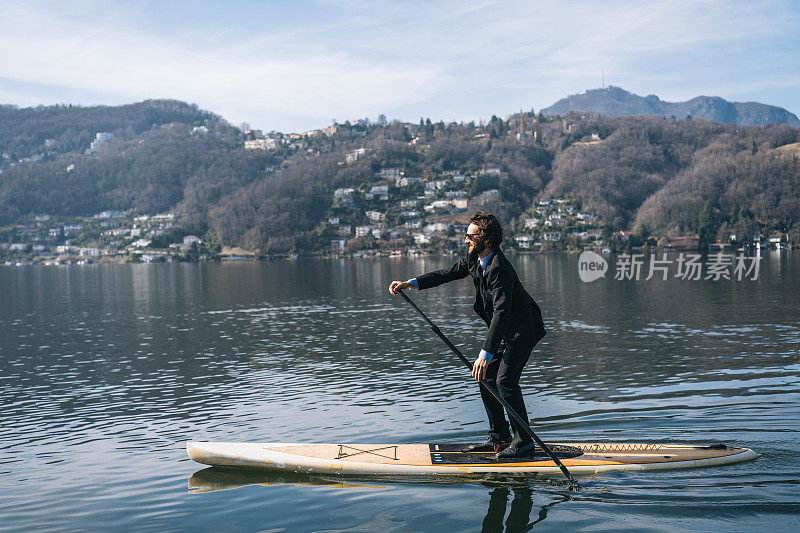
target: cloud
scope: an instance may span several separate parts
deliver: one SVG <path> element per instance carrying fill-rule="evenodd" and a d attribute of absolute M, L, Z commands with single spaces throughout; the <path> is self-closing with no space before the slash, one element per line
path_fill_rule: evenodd
<path fill-rule="evenodd" d="M 0 56 L 0 76 L 30 84 L 68 87 L 74 91 L 86 91 L 125 101 L 162 97 L 188 100 L 219 113 L 245 119 L 247 111 L 267 118 L 272 114 L 305 118 L 361 116 L 382 111 L 399 103 L 409 104 L 426 98 L 448 80 L 448 76 L 430 67 L 395 62 L 387 63 L 334 50 L 306 50 L 301 58 L 280 56 L 262 39 L 210 49 L 202 43 L 183 42 L 165 37 L 155 38 L 126 29 L 55 19 L 37 10 L 6 8 L 0 17 Z M 20 95 L 18 101 L 31 102 L 30 96 Z"/>
<path fill-rule="evenodd" d="M 549 104 L 566 95 L 599 85 L 603 70 L 607 81 L 640 92 L 685 100 L 699 93 L 727 95 L 746 86 L 774 88 L 786 85 L 786 71 L 800 66 L 797 32 L 800 16 L 788 1 L 770 2 L 656 1 L 640 3 L 618 1 L 569 3 L 468 1 L 426 2 L 348 2 L 331 0 L 314 3 L 226 5 L 225 9 L 201 5 L 177 9 L 159 5 L 157 14 L 132 4 L 110 6 L 90 0 L 77 4 L 6 4 L 0 8 L 0 77 L 8 80 L 0 95 L 12 103 L 53 103 L 53 92 L 62 86 L 73 103 L 127 102 L 150 98 L 176 98 L 193 102 L 237 122 L 245 120 L 266 129 L 294 130 L 325 125 L 333 118 L 341 120 L 381 114 L 409 120 L 420 116 L 464 120 Z M 767 59 L 747 50 L 755 48 L 775 50 Z M 32 91 L 14 93 L 14 85 Z"/>

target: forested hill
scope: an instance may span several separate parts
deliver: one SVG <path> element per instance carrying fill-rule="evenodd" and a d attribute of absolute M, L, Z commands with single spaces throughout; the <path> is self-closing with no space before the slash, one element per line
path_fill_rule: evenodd
<path fill-rule="evenodd" d="M 680 120 L 689 117 L 748 126 L 764 126 L 770 124 L 786 124 L 791 126 L 800 127 L 800 121 L 797 116 L 783 108 L 752 102 L 730 102 L 718 97 L 699 96 L 685 102 L 666 102 L 653 95 L 642 97 L 631 93 L 619 87 L 610 86 L 602 89 L 588 90 L 581 94 L 571 95 L 542 110 L 546 116 L 563 115 L 570 111 L 590 111 L 606 115 L 643 116 L 655 115 L 667 118 L 674 117 Z"/>
<path fill-rule="evenodd" d="M 199 110 L 197 106 L 174 100 L 150 100 L 145 102 L 113 107 L 105 106 L 85 107 L 62 105 L 19 109 L 15 106 L 0 105 L 0 152 L 8 155 L 12 161 L 30 157 L 63 154 L 87 149 L 97 132 L 107 132 L 122 138 L 134 137 L 156 126 L 174 122 L 199 125 L 209 121 L 220 121 L 219 117 L 208 112 Z"/>
<path fill-rule="evenodd" d="M 421 121 L 417 124 L 358 121 L 304 134 L 266 134 L 234 128 L 213 114 L 179 102 L 151 101 L 123 107 L 0 109 L 0 225 L 30 221 L 36 213 L 63 216 L 91 215 L 108 209 L 149 214 L 177 210 L 183 230 L 201 235 L 211 228 L 225 245 L 275 252 L 322 250 L 337 236 L 327 222 L 333 216 L 352 226 L 369 223 L 368 216 L 381 216 L 379 225 L 401 227 L 410 210 L 400 202 L 416 187 L 421 198 L 426 180 L 447 183 L 424 203 L 450 192 L 466 196 L 470 208 L 493 209 L 512 230 L 538 199 L 569 198 L 580 209 L 598 214 L 608 230 L 635 230 L 644 235 L 671 236 L 698 231 L 702 213 L 705 231 L 736 231 L 740 237 L 780 230 L 800 242 L 800 163 L 790 144 L 800 142 L 800 129 L 782 125 L 745 127 L 699 120 L 673 120 L 651 117 L 613 117 L 572 113 L 560 118 L 525 113 L 505 120 L 494 117 L 484 125 Z M 333 191 L 352 187 L 358 199 L 346 212 Z M 386 199 L 369 199 L 372 186 L 388 184 Z M 400 189 L 396 174 L 423 180 Z M 453 176 L 466 176 L 466 181 L 453 183 Z M 497 188 L 497 197 L 483 193 Z"/>

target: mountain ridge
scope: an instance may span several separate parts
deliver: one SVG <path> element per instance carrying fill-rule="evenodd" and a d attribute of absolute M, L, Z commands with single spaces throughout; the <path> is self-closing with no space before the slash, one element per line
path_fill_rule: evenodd
<path fill-rule="evenodd" d="M 745 126 L 763 126 L 771 124 L 784 124 L 795 127 L 800 127 L 800 118 L 783 108 L 756 102 L 730 102 L 720 97 L 701 95 L 684 102 L 667 102 L 652 94 L 644 97 L 635 94 L 615 86 L 605 88 L 588 90 L 583 93 L 568 96 L 541 110 L 545 116 L 564 115 L 571 111 L 589 111 L 611 116 L 647 116 L 654 115 L 669 118 L 684 119 L 689 117 Z"/>

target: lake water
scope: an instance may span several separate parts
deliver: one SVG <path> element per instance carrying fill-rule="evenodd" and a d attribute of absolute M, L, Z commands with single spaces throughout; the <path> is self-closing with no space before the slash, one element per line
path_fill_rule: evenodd
<path fill-rule="evenodd" d="M 524 283 L 543 308 L 549 335 L 539 344 L 521 379 L 534 429 L 547 440 L 662 442 L 697 444 L 723 443 L 751 447 L 763 455 L 758 460 L 720 467 L 660 472 L 626 472 L 581 476 L 582 490 L 571 493 L 562 478 L 450 480 L 255 474 L 204 468 L 186 458 L 186 440 L 333 442 L 377 442 L 473 441 L 484 439 L 485 414 L 468 372 L 401 299 L 387 294 L 388 282 L 452 264 L 454 257 L 210 264 L 116 265 L 0 268 L 0 495 L 0 530 L 271 531 L 798 531 L 800 520 L 800 252 L 766 252 L 758 280 L 614 280 L 613 273 L 589 284 L 579 280 L 577 255 L 510 256 Z M 473 284 L 466 280 L 410 295 L 464 352 L 475 356 L 486 328 L 472 312 Z"/>

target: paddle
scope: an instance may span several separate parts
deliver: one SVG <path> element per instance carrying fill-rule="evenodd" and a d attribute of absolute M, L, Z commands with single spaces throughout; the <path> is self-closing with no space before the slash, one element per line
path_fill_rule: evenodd
<path fill-rule="evenodd" d="M 480 384 L 501 403 L 508 413 L 531 437 L 540 447 L 549 456 L 565 475 L 570 482 L 570 490 L 576 490 L 579 486 L 578 482 L 574 479 L 566 467 L 555 455 L 550 449 L 533 431 L 520 415 L 514 411 L 512 407 L 503 399 L 495 388 L 484 380 L 480 380 Z M 416 311 L 429 325 L 431 329 L 461 360 L 471 371 L 473 365 L 409 297 L 402 290 L 398 292 Z"/>

